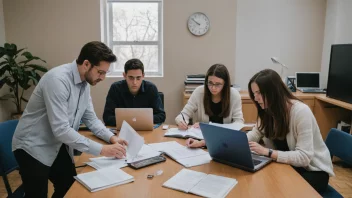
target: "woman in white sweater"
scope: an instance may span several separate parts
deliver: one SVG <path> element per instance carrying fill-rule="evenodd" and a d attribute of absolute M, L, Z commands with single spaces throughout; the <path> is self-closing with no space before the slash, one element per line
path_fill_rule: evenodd
<path fill-rule="evenodd" d="M 205 77 L 205 86 L 198 87 L 192 94 L 188 102 L 175 120 L 179 129 L 184 130 L 188 128 L 189 119 L 192 118 L 195 123 L 192 127 L 199 128 L 199 122 L 211 122 L 223 124 L 237 122 L 244 123 L 242 109 L 240 93 L 235 89 L 231 87 L 231 83 L 229 73 L 226 67 L 221 64 L 213 64 L 208 70 Z M 204 140 L 200 141 L 192 139 L 188 139 L 186 144 L 190 147 L 200 147 L 205 146 Z"/>
<path fill-rule="evenodd" d="M 329 151 L 323 140 L 315 118 L 309 107 L 303 103 L 290 92 L 282 81 L 279 75 L 273 70 L 267 69 L 259 72 L 252 77 L 248 85 L 249 94 L 251 98 L 256 105 L 258 114 L 258 121 L 253 130 L 247 133 L 250 149 L 258 154 L 267 156 L 272 158 L 278 162 L 292 165 L 295 170 L 318 192 L 322 192 L 326 190 L 330 176 L 334 175 L 332 163 Z M 257 143 L 263 136 L 265 144 L 268 148 L 264 147 Z"/>

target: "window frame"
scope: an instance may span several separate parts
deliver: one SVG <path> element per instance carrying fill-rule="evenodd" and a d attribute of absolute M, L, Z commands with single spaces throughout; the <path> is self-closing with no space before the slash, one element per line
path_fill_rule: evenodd
<path fill-rule="evenodd" d="M 158 68 L 156 72 L 148 71 L 144 71 L 146 77 L 163 77 L 164 73 L 163 62 L 163 0 L 101 0 L 101 39 L 111 50 L 113 47 L 118 45 L 123 46 L 136 45 L 136 46 L 140 45 L 144 45 L 157 46 L 158 48 Z M 109 27 L 113 27 L 112 12 L 112 3 L 117 3 L 115 2 L 122 3 L 158 3 L 158 41 L 113 41 L 113 28 Z M 124 72 L 122 68 L 122 71 L 111 71 L 106 77 L 122 77 Z M 111 66 L 113 66 L 114 62 Z"/>

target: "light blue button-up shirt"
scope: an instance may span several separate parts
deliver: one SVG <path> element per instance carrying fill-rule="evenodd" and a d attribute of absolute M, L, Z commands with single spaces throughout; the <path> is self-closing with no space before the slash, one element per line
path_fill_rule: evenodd
<path fill-rule="evenodd" d="M 96 116 L 90 96 L 90 87 L 87 82 L 81 80 L 76 61 L 56 67 L 47 72 L 41 79 L 32 94 L 24 112 L 19 122 L 13 137 L 12 150 L 20 149 L 24 150 L 33 157 L 45 165 L 50 166 L 52 165 L 63 143 L 69 146 L 69 154 L 73 160 L 73 149 L 75 149 L 95 155 L 99 155 L 102 149 L 102 145 L 83 136 L 77 133 L 81 119 L 86 125 L 96 136 L 108 142 L 113 135 Z"/>

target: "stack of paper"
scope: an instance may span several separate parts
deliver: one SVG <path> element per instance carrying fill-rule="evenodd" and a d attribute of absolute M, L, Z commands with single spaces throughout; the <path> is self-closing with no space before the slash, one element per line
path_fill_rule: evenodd
<path fill-rule="evenodd" d="M 95 158 L 90 158 L 90 162 L 86 162 L 86 164 L 98 170 L 99 169 L 107 168 L 109 167 L 120 168 L 125 167 L 127 166 L 127 162 L 126 159 L 118 159 L 115 157 L 99 157 Z"/>
<path fill-rule="evenodd" d="M 174 141 L 170 141 L 172 142 L 164 142 L 160 143 L 150 144 L 149 145 L 156 150 L 161 151 L 165 153 L 177 162 L 181 164 L 186 167 L 189 167 L 196 166 L 208 163 L 212 160 L 208 152 L 205 151 L 201 149 L 189 148 L 178 143 Z"/>
<path fill-rule="evenodd" d="M 114 167 L 110 167 L 110 168 L 99 169 L 99 170 L 91 172 L 80 174 L 76 176 L 75 175 L 75 179 L 83 185 L 91 192 L 99 191 L 100 190 L 119 185 L 127 183 L 132 182 L 134 181 L 134 177 L 126 173 L 120 169 Z"/>
<path fill-rule="evenodd" d="M 205 197 L 225 197 L 237 183 L 238 183 L 236 179 L 213 175 L 210 174 L 208 175 L 204 173 L 190 170 L 186 169 L 182 169 L 182 170 L 163 184 L 163 186 L 169 188 L 181 191 L 188 193 L 193 193 L 193 194 Z"/>
<path fill-rule="evenodd" d="M 163 135 L 166 137 L 170 137 L 187 138 L 193 138 L 201 140 L 205 139 L 204 138 L 200 129 L 201 128 L 196 128 L 192 127 L 187 130 L 180 130 L 177 128 L 171 128 Z"/>

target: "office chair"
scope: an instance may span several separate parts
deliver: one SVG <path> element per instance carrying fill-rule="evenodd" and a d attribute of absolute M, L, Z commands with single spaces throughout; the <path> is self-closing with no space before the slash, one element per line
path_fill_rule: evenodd
<path fill-rule="evenodd" d="M 18 165 L 14 155 L 12 151 L 12 138 L 18 123 L 18 120 L 12 120 L 0 123 L 0 176 L 2 176 L 8 195 L 9 198 L 13 198 L 22 197 L 24 196 L 24 192 L 23 185 L 19 186 L 14 192 L 12 192 L 7 176 L 10 173 L 15 170 L 18 170 Z"/>
<path fill-rule="evenodd" d="M 348 164 L 352 164 L 352 155 L 350 151 L 351 151 L 352 147 L 352 135 L 342 131 L 332 128 L 329 132 L 325 142 L 330 152 L 331 158 L 334 156 L 338 157 L 342 160 Z M 342 198 L 343 196 L 337 192 L 334 188 L 329 185 L 328 186 L 327 190 L 323 193 L 321 193 L 321 196 L 326 197 L 338 198 Z"/>

